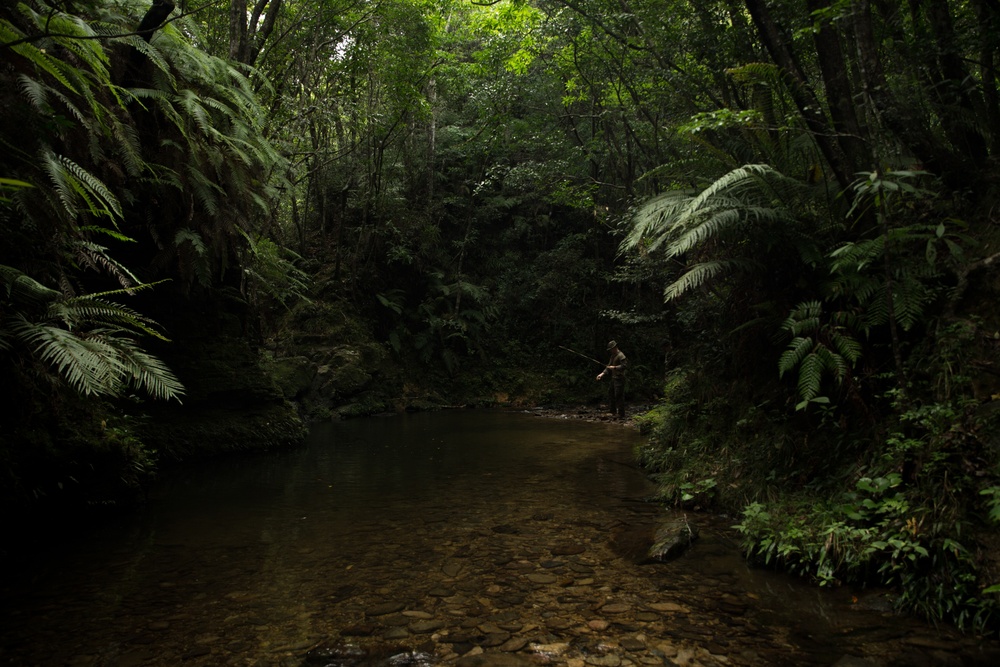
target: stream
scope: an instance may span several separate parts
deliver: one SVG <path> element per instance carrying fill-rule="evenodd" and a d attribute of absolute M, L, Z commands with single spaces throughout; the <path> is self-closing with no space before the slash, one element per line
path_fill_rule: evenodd
<path fill-rule="evenodd" d="M 208 462 L 162 474 L 139 511 L 40 542 L 34 554 L 7 567 L 0 581 L 0 665 L 35 666 L 235 665 L 261 667 L 450 665 L 515 667 L 541 664 L 607 667 L 638 665 L 1000 665 L 999 644 L 893 614 L 882 592 L 820 589 L 783 574 L 748 567 L 740 557 L 732 518 L 688 513 L 701 535 L 688 551 L 670 563 L 644 562 L 642 553 L 653 528 L 672 513 L 648 501 L 653 485 L 634 464 L 632 450 L 642 436 L 623 425 L 508 411 L 443 411 L 317 424 L 302 449 Z"/>

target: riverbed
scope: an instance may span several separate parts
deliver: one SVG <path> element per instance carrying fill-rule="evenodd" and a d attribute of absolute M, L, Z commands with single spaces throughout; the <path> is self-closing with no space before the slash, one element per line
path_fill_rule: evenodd
<path fill-rule="evenodd" d="M 633 462 L 632 451 L 642 436 L 623 425 L 507 411 L 446 411 L 332 422 L 314 426 L 307 445 L 293 451 L 216 461 L 162 475 L 142 509 L 98 525 L 82 527 L 64 540 L 43 540 L 39 553 L 4 574 L 0 610 L 0 664 L 105 666 L 230 665 L 265 667 L 315 665 L 565 665 L 569 667 L 651 665 L 994 665 L 1000 653 L 996 643 L 893 615 L 886 592 L 818 589 L 783 574 L 750 568 L 741 560 L 731 518 L 699 514 L 681 516 L 699 527 L 700 537 L 684 555 L 666 564 L 643 559 L 645 540 L 660 520 L 679 516 L 649 501 L 654 487 Z"/>

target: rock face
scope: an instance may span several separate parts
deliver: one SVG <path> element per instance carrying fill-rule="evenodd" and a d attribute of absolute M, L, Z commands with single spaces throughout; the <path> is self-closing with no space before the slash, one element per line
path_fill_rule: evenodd
<path fill-rule="evenodd" d="M 686 516 L 672 518 L 665 521 L 656 528 L 653 537 L 653 543 L 647 551 L 647 557 L 654 561 L 662 562 L 672 560 L 686 551 L 698 536 L 698 529 L 688 522 Z"/>
<path fill-rule="evenodd" d="M 142 425 L 142 440 L 158 452 L 166 461 L 199 458 L 228 452 L 257 451 L 301 444 L 306 434 L 306 428 L 292 403 L 285 398 L 265 360 L 253 331 L 248 327 L 249 315 L 242 306 L 232 304 L 219 293 L 213 293 L 161 317 L 173 341 L 156 350 L 185 386 L 183 403 L 147 403 L 142 409 L 149 417 Z"/>

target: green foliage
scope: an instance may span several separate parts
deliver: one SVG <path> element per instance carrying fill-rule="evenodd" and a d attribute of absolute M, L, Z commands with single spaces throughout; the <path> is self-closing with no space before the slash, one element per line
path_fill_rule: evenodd
<path fill-rule="evenodd" d="M 44 286 L 14 268 L 0 265 L 0 351 L 10 354 L 23 353 L 19 348 L 24 347 L 40 362 L 47 366 L 73 389 L 86 396 L 123 396 L 129 388 L 144 391 L 154 398 L 180 400 L 184 387 L 160 360 L 140 349 L 135 342 L 136 335 L 148 334 L 164 339 L 155 329 L 155 323 L 130 309 L 110 301 L 106 297 L 126 294 L 125 290 L 80 296 L 66 296 L 56 290 Z M 131 288 L 129 292 L 149 286 L 138 285 Z"/>
<path fill-rule="evenodd" d="M 811 403 L 828 403 L 829 399 L 820 395 L 823 377 L 830 374 L 839 386 L 850 378 L 851 370 L 862 356 L 862 348 L 848 325 L 857 320 L 848 313 L 835 313 L 828 322 L 822 321 L 823 309 L 819 300 L 800 304 L 784 322 L 783 327 L 792 337 L 787 350 L 780 357 L 778 365 L 780 375 L 798 369 L 798 393 L 800 400 L 795 409 L 802 410 Z"/>
<path fill-rule="evenodd" d="M 248 289 L 251 293 L 250 301 L 256 304 L 259 294 L 263 294 L 287 309 L 292 301 L 309 300 L 307 296 L 310 284 L 310 276 L 295 264 L 302 260 L 298 254 L 266 237 L 251 237 L 249 233 L 240 230 L 246 240 L 248 259 L 244 260 L 244 274 Z"/>

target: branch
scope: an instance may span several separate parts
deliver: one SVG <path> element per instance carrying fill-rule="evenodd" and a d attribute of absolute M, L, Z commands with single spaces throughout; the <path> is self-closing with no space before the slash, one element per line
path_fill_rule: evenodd
<path fill-rule="evenodd" d="M 47 30 L 44 32 L 26 36 L 20 39 L 0 44 L 0 48 L 12 48 L 24 44 L 52 38 L 70 39 L 83 41 L 94 40 L 111 40 L 134 36 L 142 36 L 145 40 L 147 35 L 155 31 L 156 27 L 151 30 L 142 28 L 153 8 L 151 8 L 137 30 L 133 31 L 111 34 L 105 34 L 86 36 L 75 34 L 52 33 Z M 211 0 L 205 4 L 188 12 L 184 12 L 166 20 L 161 19 L 159 25 L 168 24 L 198 13 L 220 3 L 225 0 Z M 158 3 L 163 0 L 153 0 Z"/>
<path fill-rule="evenodd" d="M 153 0 L 153 3 L 143 18 L 136 32 L 148 43 L 156 30 L 163 25 L 164 22 L 174 10 L 175 6 L 170 0 Z"/>

